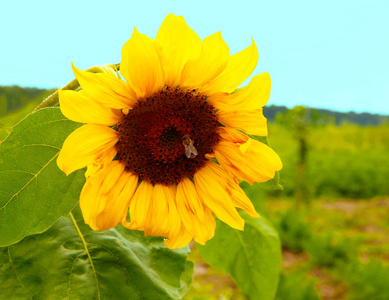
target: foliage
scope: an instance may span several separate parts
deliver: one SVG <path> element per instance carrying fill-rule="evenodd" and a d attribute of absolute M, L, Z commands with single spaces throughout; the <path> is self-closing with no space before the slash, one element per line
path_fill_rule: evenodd
<path fill-rule="evenodd" d="M 299 258 L 306 257 L 308 253 L 310 259 L 290 259 L 286 265 L 295 271 L 284 271 L 285 280 L 293 281 L 298 274 L 303 274 L 306 279 L 312 276 L 317 276 L 317 286 L 323 294 L 334 299 L 360 300 L 371 299 L 389 299 L 389 290 L 387 286 L 387 279 L 389 275 L 389 267 L 387 262 L 389 227 L 387 216 L 389 212 L 389 202 L 386 197 L 381 198 L 357 201 L 327 201 L 315 201 L 309 209 L 300 211 L 304 221 L 310 228 L 312 235 L 303 245 L 304 254 L 295 254 Z M 280 218 L 289 212 L 291 205 L 291 199 L 284 201 L 278 200 L 268 201 L 267 206 L 270 218 L 278 224 Z M 300 285 L 304 289 L 300 283 L 297 283 L 296 293 L 300 292 Z M 279 290 L 283 290 L 282 276 L 279 285 Z M 321 272 L 313 272 L 309 270 L 318 270 Z M 369 257 L 374 259 L 366 261 Z M 290 299 L 284 295 L 284 299 Z M 333 294 L 329 295 L 330 290 Z"/>
<path fill-rule="evenodd" d="M 193 264 L 185 261 L 189 251 L 188 247 L 177 250 L 168 250 L 163 243 L 163 238 L 149 237 L 144 237 L 142 232 L 130 231 L 120 226 L 114 229 L 102 232 L 93 231 L 90 227 L 84 224 L 79 207 L 74 210 L 75 217 L 60 218 L 49 230 L 41 234 L 30 236 L 18 243 L 8 247 L 0 248 L 0 281 L 1 299 L 62 299 L 67 298 L 82 299 L 181 299 L 186 292 L 190 284 L 193 271 Z"/>
<path fill-rule="evenodd" d="M 26 236 L 42 232 L 48 229 L 60 216 L 66 216 L 77 203 L 80 191 L 85 181 L 83 172 L 79 171 L 67 176 L 56 166 L 56 159 L 65 139 L 70 133 L 81 125 L 70 121 L 63 116 L 58 108 L 48 108 L 32 114 L 17 125 L 12 132 L 10 136 L 1 143 L 0 150 L 0 246 L 6 246 L 19 241 Z"/>
<path fill-rule="evenodd" d="M 385 300 L 389 299 L 389 287 L 388 283 L 389 273 L 389 266 L 380 261 L 376 260 L 371 260 L 365 263 L 356 261 L 347 268 L 343 277 L 349 287 L 349 294 L 346 300 L 363 300 L 368 299 L 381 300 Z"/>
<path fill-rule="evenodd" d="M 243 292 L 250 296 L 251 299 L 269 300 L 273 299 L 277 288 L 281 258 L 280 251 L 280 242 L 277 234 L 269 222 L 264 218 L 250 218 L 243 210 L 240 214 L 245 220 L 245 231 L 238 231 L 219 221 L 217 222 L 217 226 L 214 238 L 207 242 L 205 246 L 198 246 L 199 250 L 205 261 L 214 266 L 222 269 L 229 273 L 234 279 Z"/>
<path fill-rule="evenodd" d="M 351 112 L 345 113 L 324 109 L 314 109 L 310 112 L 314 115 L 311 117 L 316 118 L 317 114 L 322 116 L 325 115 L 326 123 L 334 124 L 338 125 L 347 124 L 354 124 L 364 126 L 372 125 L 375 126 L 382 124 L 388 124 L 389 120 L 389 116 L 385 116 L 377 114 L 363 113 L 357 113 Z M 271 121 L 275 120 L 276 116 L 281 114 L 281 115 L 286 113 L 290 110 L 284 106 L 269 105 L 264 107 L 264 114 L 266 118 Z"/>
<path fill-rule="evenodd" d="M 310 241 L 312 237 L 311 227 L 304 216 L 304 214 L 293 209 L 289 209 L 284 213 L 278 213 L 274 220 L 275 226 L 282 242 L 283 246 L 292 251 L 301 252 L 305 250 L 307 245 Z"/>
<path fill-rule="evenodd" d="M 345 238 L 331 231 L 320 232 L 319 234 L 314 234 L 313 231 L 312 226 L 309 222 L 304 211 L 297 211 L 293 209 L 289 209 L 282 213 L 278 213 L 273 220 L 282 242 L 283 247 L 296 252 L 308 252 L 311 258 L 310 261 L 313 265 L 324 267 L 332 267 L 349 262 L 357 256 L 357 249 L 360 243 L 360 239 Z"/>
<path fill-rule="evenodd" d="M 359 240 L 355 240 L 347 239 L 336 234 L 331 232 L 326 232 L 317 235 L 313 235 L 310 241 L 306 246 L 306 250 L 310 253 L 311 257 L 311 261 L 313 265 L 324 267 L 335 267 L 333 266 L 344 264 L 349 262 L 356 257 L 357 253 L 357 248 L 359 244 Z"/>
<path fill-rule="evenodd" d="M 309 278 L 302 272 L 295 271 L 287 272 L 283 271 L 280 275 L 280 279 L 278 288 L 275 300 L 319 300 L 320 298 L 315 288 L 315 284 L 314 280 Z"/>
<path fill-rule="evenodd" d="M 383 125 L 376 127 L 362 127 L 354 125 L 335 126 L 329 125 L 310 128 L 308 137 L 309 153 L 307 157 L 307 166 L 303 180 L 309 187 L 311 197 L 315 198 L 320 197 L 367 198 L 383 195 L 389 195 L 389 186 L 386 181 L 389 176 L 389 158 L 387 154 L 389 150 L 389 125 Z M 294 137 L 293 129 L 283 126 L 269 124 L 269 142 L 282 159 L 284 167 L 280 172 L 280 182 L 284 189 L 283 196 L 295 196 L 296 187 L 296 177 L 298 162 L 298 144 Z M 273 196 L 281 194 L 278 192 L 269 192 Z"/>
<path fill-rule="evenodd" d="M 44 89 L 30 88 L 22 88 L 18 86 L 0 86 L 0 117 L 12 112 L 23 107 L 28 103 L 37 99 L 43 99 L 52 92 L 48 90 Z"/>

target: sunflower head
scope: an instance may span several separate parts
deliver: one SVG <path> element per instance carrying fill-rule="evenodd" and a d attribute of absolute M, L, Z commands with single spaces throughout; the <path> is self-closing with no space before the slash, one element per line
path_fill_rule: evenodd
<path fill-rule="evenodd" d="M 187 25 L 184 18 L 171 14 L 164 19 L 155 39 L 151 39 L 135 30 L 123 47 L 120 72 L 124 80 L 109 67 L 104 73 L 85 72 L 73 67 L 74 72 L 82 88 L 80 92 L 59 90 L 60 108 L 65 116 L 74 121 L 85 123 L 66 139 L 57 161 L 59 167 L 67 174 L 87 166 L 87 179 L 80 196 L 80 203 L 85 222 L 95 230 L 110 229 L 119 223 L 130 229 L 143 230 L 145 235 L 164 236 L 166 245 L 171 248 L 184 247 L 192 239 L 201 244 L 213 237 L 215 228 L 214 215 L 234 228 L 243 230 L 244 222 L 235 208 L 245 209 L 252 218 L 258 216 L 252 204 L 239 186 L 238 180 L 244 180 L 250 183 L 268 181 L 282 166 L 279 156 L 269 147 L 255 140 L 250 139 L 248 135 L 267 136 L 267 125 L 261 110 L 270 96 L 270 78 L 267 72 L 254 76 L 249 84 L 235 92 L 236 88 L 253 72 L 258 60 L 258 52 L 255 43 L 238 53 L 230 55 L 228 47 L 219 32 L 207 37 L 202 41 Z"/>
<path fill-rule="evenodd" d="M 198 93 L 194 90 L 183 90 L 178 87 L 164 86 L 162 90 L 138 101 L 118 125 L 118 133 L 119 141 L 116 145 L 118 160 L 125 164 L 128 171 L 136 173 L 143 179 L 153 184 L 176 185 L 185 177 L 192 178 L 196 171 L 205 166 L 207 160 L 204 155 L 212 152 L 219 139 L 218 128 L 218 121 L 214 107 L 206 101 L 206 96 Z"/>

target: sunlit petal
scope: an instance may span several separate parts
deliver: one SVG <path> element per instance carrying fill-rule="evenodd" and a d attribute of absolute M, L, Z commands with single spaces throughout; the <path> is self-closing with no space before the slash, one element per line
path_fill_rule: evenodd
<path fill-rule="evenodd" d="M 69 119 L 76 122 L 98 124 L 110 126 L 115 125 L 120 122 L 123 117 L 122 111 L 115 109 L 106 106 L 100 102 L 94 100 L 82 91 L 78 92 L 69 90 L 59 90 L 58 93 L 61 112 Z"/>
<path fill-rule="evenodd" d="M 83 188 L 80 197 L 80 204 L 85 222 L 90 225 L 93 230 L 106 230 L 114 227 L 125 218 L 128 211 L 129 202 L 136 188 L 139 177 L 124 170 L 125 166 L 117 161 L 112 161 L 105 169 L 94 176 L 93 179 L 88 179 Z"/>
<path fill-rule="evenodd" d="M 117 109 L 128 108 L 132 107 L 136 102 L 136 98 L 134 93 L 123 80 L 119 79 L 112 73 L 95 73 L 79 70 L 72 64 L 73 71 L 83 90 L 93 100 L 100 102 L 106 106 Z"/>
<path fill-rule="evenodd" d="M 268 146 L 258 141 L 249 138 L 243 134 L 235 130 L 226 128 L 221 128 L 220 133 L 222 140 L 216 147 L 214 153 L 220 165 L 235 177 L 246 181 L 251 184 L 255 182 L 264 182 L 274 177 L 276 171 L 280 170 L 282 167 L 282 163 L 275 151 Z M 244 147 L 249 143 L 249 147 Z"/>
<path fill-rule="evenodd" d="M 216 109 L 236 111 L 243 110 L 250 110 L 261 109 L 267 102 L 270 96 L 271 82 L 270 78 L 269 73 L 262 73 L 253 77 L 247 86 L 240 89 L 235 93 L 231 93 L 233 94 L 219 92 L 214 94 L 207 98 L 207 101 L 213 105 Z"/>
<path fill-rule="evenodd" d="M 162 65 L 161 51 L 156 42 L 145 35 L 138 32 L 134 27 L 134 31 L 130 39 L 126 42 L 121 51 L 122 59 L 120 72 L 126 80 L 129 85 L 135 92 L 138 98 L 146 97 L 159 90 L 164 86 L 165 80 Z"/>
<path fill-rule="evenodd" d="M 220 32 L 219 32 L 205 38 L 202 44 L 202 50 L 200 56 L 187 62 L 183 70 L 180 83 L 180 86 L 184 88 L 200 88 L 214 79 L 225 69 L 229 60 L 229 50 L 228 46 L 223 39 Z"/>
<path fill-rule="evenodd" d="M 88 124 L 80 127 L 67 137 L 59 154 L 57 161 L 58 167 L 68 175 L 74 171 L 96 163 L 101 166 L 106 166 L 115 157 L 117 152 L 115 146 L 118 140 L 117 133 L 116 131 L 106 126 L 94 124 Z"/>
<path fill-rule="evenodd" d="M 258 61 L 258 50 L 253 39 L 252 45 L 241 51 L 231 56 L 227 65 L 223 72 L 215 79 L 200 89 L 200 93 L 201 92 L 207 95 L 211 95 L 218 92 L 224 92 L 231 93 L 252 73 L 256 66 Z"/>
<path fill-rule="evenodd" d="M 267 120 L 263 114 L 262 109 L 257 109 L 255 110 L 248 110 L 230 111 L 226 111 L 222 110 L 218 111 L 218 119 L 220 123 L 228 127 L 241 130 L 248 134 L 262 136 L 268 136 L 267 125 Z"/>
<path fill-rule="evenodd" d="M 216 164 L 210 161 L 207 165 L 198 171 L 194 176 L 194 180 L 197 192 L 200 198 L 213 212 L 219 219 L 236 229 L 243 230 L 244 220 L 239 215 L 235 208 L 234 204 L 228 191 L 227 183 L 226 181 L 230 176 L 222 170 L 222 168 Z"/>
<path fill-rule="evenodd" d="M 156 41 L 162 48 L 163 67 L 165 74 L 165 82 L 168 86 L 175 87 L 179 84 L 182 71 L 185 64 L 190 60 L 199 56 L 201 49 L 201 40 L 197 35 L 186 23 L 183 17 L 170 14 L 165 19 L 161 25 L 156 37 Z"/>

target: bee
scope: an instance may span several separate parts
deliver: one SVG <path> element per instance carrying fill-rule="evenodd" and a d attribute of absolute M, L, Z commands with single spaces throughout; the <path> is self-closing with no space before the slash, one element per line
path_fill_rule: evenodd
<path fill-rule="evenodd" d="M 188 136 L 190 135 L 186 135 L 182 137 L 182 142 L 185 148 L 185 154 L 188 159 L 190 158 L 194 158 L 198 153 L 196 149 L 193 145 L 194 141 Z"/>

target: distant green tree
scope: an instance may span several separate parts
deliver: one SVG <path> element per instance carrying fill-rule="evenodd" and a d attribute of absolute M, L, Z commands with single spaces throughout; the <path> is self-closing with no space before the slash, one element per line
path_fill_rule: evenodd
<path fill-rule="evenodd" d="M 287 109 L 284 114 L 278 113 L 275 119 L 276 123 L 280 125 L 285 126 L 293 131 L 298 145 L 298 156 L 296 168 L 296 179 L 295 202 L 295 208 L 299 209 L 302 203 L 309 204 L 310 196 L 309 181 L 306 175 L 307 165 L 309 150 L 308 136 L 310 127 L 322 126 L 336 122 L 333 118 L 316 110 L 301 106 L 297 106 L 292 109 Z"/>
<path fill-rule="evenodd" d="M 345 113 L 322 109 L 310 109 L 312 115 L 310 116 L 313 118 L 313 114 L 317 113 L 320 117 L 320 122 L 341 125 L 345 122 L 365 126 L 372 125 L 389 124 L 389 116 L 385 115 L 374 114 L 366 113 L 355 113 L 353 112 Z M 280 113 L 284 114 L 288 109 L 284 106 L 278 106 L 273 105 L 269 106 L 264 106 L 264 114 L 266 118 L 270 121 L 275 120 L 276 116 Z"/>
<path fill-rule="evenodd" d="M 21 108 L 27 104 L 28 102 L 33 101 L 39 98 L 44 98 L 51 92 L 45 89 L 31 88 L 24 88 L 17 86 L 0 86 L 0 116 L 4 116 L 4 115 Z"/>

